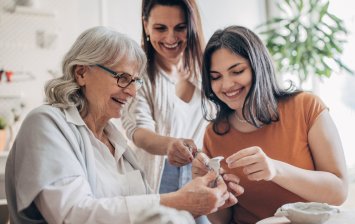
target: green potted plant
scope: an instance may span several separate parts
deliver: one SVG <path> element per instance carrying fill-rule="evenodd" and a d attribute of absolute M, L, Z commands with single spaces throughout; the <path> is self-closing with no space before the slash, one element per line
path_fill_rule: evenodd
<path fill-rule="evenodd" d="M 320 78 L 325 77 L 330 77 L 332 72 L 343 69 L 352 75 L 353 73 L 342 61 L 340 57 L 343 51 L 343 45 L 346 41 L 347 31 L 342 20 L 332 14 L 328 10 L 329 4 L 329 0 L 311 0 L 307 1 L 301 0 L 280 0 L 277 5 L 280 15 L 272 18 L 257 28 L 261 30 L 260 34 L 265 37 L 265 41 L 266 45 L 274 59 L 277 69 L 282 73 L 287 73 L 298 76 L 299 86 L 302 87 L 302 84 L 308 79 L 310 75 L 315 75 Z"/>

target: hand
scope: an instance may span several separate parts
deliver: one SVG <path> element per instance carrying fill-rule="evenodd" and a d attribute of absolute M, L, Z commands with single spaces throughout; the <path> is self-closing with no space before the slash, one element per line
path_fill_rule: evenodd
<path fill-rule="evenodd" d="M 256 181 L 264 180 L 268 181 L 274 178 L 276 174 L 276 170 L 274 160 L 270 159 L 263 151 L 260 147 L 254 146 L 252 147 L 246 148 L 239 151 L 228 157 L 226 160 L 229 168 L 234 168 L 243 167 L 243 171 L 247 176 L 249 180 Z"/>
<path fill-rule="evenodd" d="M 197 148 L 193 140 L 187 139 L 179 139 L 173 138 L 168 145 L 167 152 L 168 159 L 169 163 L 175 166 L 179 167 L 185 165 L 193 161 L 193 155 L 192 155 L 194 151 L 197 151 Z"/>
<path fill-rule="evenodd" d="M 234 205 L 238 202 L 237 197 L 244 193 L 244 189 L 243 187 L 239 185 L 240 180 L 236 175 L 232 174 L 222 174 L 223 178 L 229 189 L 230 194 L 228 198 L 225 202 L 225 204 L 221 207 L 218 209 L 222 209 L 227 208 Z M 224 173 L 224 171 L 222 168 L 222 172 Z"/>
<path fill-rule="evenodd" d="M 186 210 L 193 214 L 195 217 L 212 213 L 217 211 L 219 207 L 223 206 L 230 196 L 230 194 L 227 190 L 227 187 L 222 178 L 214 172 L 210 171 L 204 176 L 198 177 L 191 181 L 177 192 L 179 194 L 177 200 L 181 200 L 183 204 L 182 209 Z M 217 184 L 215 188 L 208 187 L 212 182 L 216 181 L 217 177 Z"/>
<path fill-rule="evenodd" d="M 192 175 L 193 179 L 197 177 L 206 175 L 206 174 L 209 170 L 207 166 L 209 159 L 210 159 L 205 153 L 201 152 L 199 154 L 198 152 L 195 158 L 192 163 Z"/>

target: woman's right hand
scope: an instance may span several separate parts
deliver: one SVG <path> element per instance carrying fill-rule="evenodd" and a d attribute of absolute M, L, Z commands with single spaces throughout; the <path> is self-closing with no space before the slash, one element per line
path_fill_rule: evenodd
<path fill-rule="evenodd" d="M 192 153 L 197 150 L 197 148 L 193 140 L 189 139 L 180 139 L 172 138 L 169 143 L 167 147 L 167 154 L 169 163 L 173 165 L 178 167 L 183 166 L 192 162 L 193 158 L 193 157 Z"/>
<path fill-rule="evenodd" d="M 182 203 L 182 209 L 189 211 L 195 217 L 212 213 L 217 211 L 219 207 L 224 206 L 225 202 L 229 200 L 230 194 L 227 190 L 227 187 L 223 179 L 217 174 L 212 170 L 202 177 L 198 177 L 191 181 L 182 188 L 176 192 L 178 196 L 177 197 L 176 202 Z M 210 183 L 215 182 L 217 178 L 217 183 L 215 188 L 210 188 Z"/>

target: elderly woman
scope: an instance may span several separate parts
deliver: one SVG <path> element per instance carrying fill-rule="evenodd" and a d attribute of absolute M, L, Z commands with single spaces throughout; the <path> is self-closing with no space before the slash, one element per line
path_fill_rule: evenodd
<path fill-rule="evenodd" d="M 120 117 L 122 108 L 143 84 L 140 76 L 144 71 L 146 60 L 143 50 L 132 40 L 126 36 L 104 27 L 96 27 L 83 32 L 66 55 L 63 62 L 63 76 L 48 82 L 45 88 L 47 104 L 33 110 L 24 121 L 9 156 L 6 167 L 6 191 L 11 218 L 16 223 L 135 223 L 138 218 L 142 220 L 140 214 L 163 205 L 188 211 L 195 216 L 212 212 L 221 206 L 225 207 L 235 204 L 237 200 L 234 195 L 228 192 L 225 182 L 220 177 L 216 188 L 209 188 L 209 183 L 215 180 L 217 175 L 212 172 L 189 183 L 179 191 L 161 195 L 151 194 L 144 175 L 120 131 L 113 125 L 110 119 Z"/>

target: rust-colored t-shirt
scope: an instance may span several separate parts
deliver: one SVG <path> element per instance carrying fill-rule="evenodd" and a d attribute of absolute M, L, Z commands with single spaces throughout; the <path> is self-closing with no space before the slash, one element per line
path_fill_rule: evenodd
<path fill-rule="evenodd" d="M 326 108 L 323 102 L 317 96 L 304 92 L 279 101 L 278 106 L 279 116 L 279 120 L 250 133 L 242 133 L 232 127 L 228 133 L 221 136 L 213 132 L 211 123 L 207 128 L 204 138 L 204 150 L 208 156 L 212 157 L 221 156 L 227 157 L 242 149 L 253 146 L 259 146 L 270 158 L 282 161 L 301 168 L 311 170 L 315 169 L 310 149 L 308 143 L 308 133 L 314 122 L 320 113 Z M 233 207 L 233 223 L 254 223 L 267 217 L 273 216 L 277 209 L 283 204 L 304 201 L 304 199 L 270 181 L 249 181 L 243 173 L 242 168 L 238 168 L 230 170 L 223 159 L 221 166 L 229 173 L 233 173 L 240 177 L 241 181 L 240 184 L 244 187 L 245 193 L 238 197 L 239 202 Z"/>

